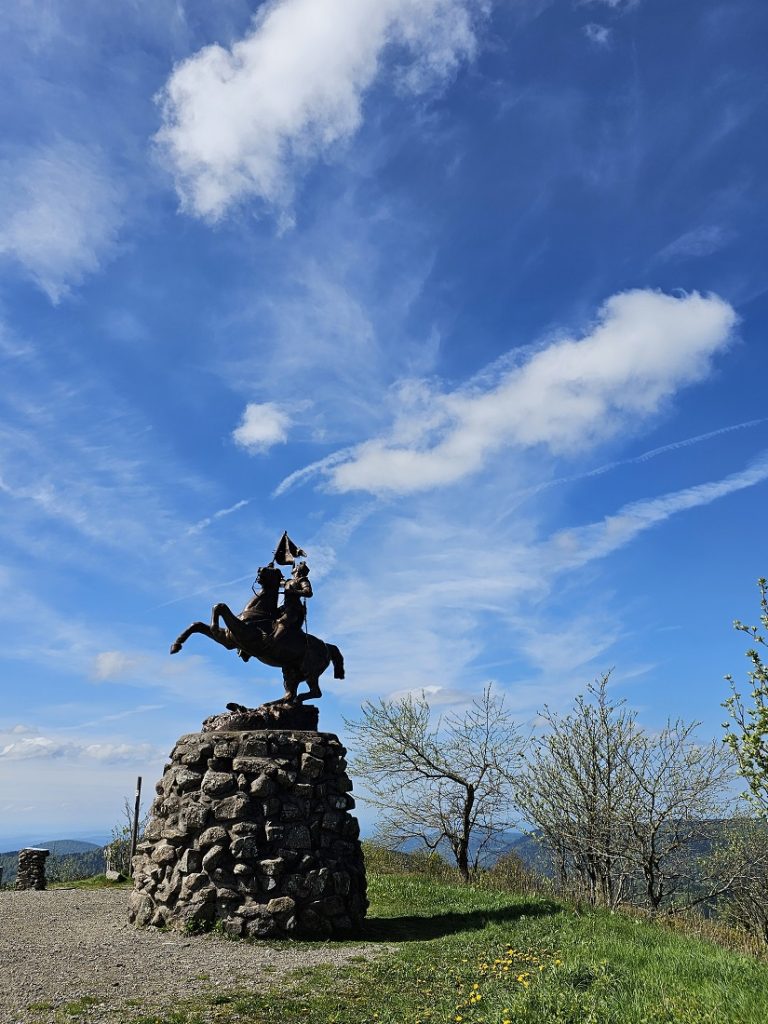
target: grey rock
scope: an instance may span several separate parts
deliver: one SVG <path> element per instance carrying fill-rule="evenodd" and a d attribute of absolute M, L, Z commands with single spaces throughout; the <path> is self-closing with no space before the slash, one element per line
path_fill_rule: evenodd
<path fill-rule="evenodd" d="M 238 794 L 219 801 L 214 807 L 214 816 L 217 821 L 238 819 L 248 816 L 250 808 L 250 803 L 247 797 L 242 794 Z"/>
<path fill-rule="evenodd" d="M 187 848 L 183 853 L 179 862 L 179 870 L 184 874 L 188 874 L 200 872 L 202 865 L 203 856 L 201 851 L 191 848 Z"/>
<path fill-rule="evenodd" d="M 250 791 L 255 795 L 264 797 L 272 794 L 275 790 L 275 785 L 269 777 L 262 772 L 251 784 Z"/>
<path fill-rule="evenodd" d="M 177 859 L 177 853 L 175 847 L 166 842 L 164 842 L 155 847 L 151 855 L 152 859 L 156 864 L 165 865 L 172 863 Z"/>
<path fill-rule="evenodd" d="M 203 848 L 221 843 L 228 838 L 227 830 L 221 826 L 212 826 L 204 831 L 199 838 L 199 846 Z"/>
<path fill-rule="evenodd" d="M 215 845 L 208 850 L 202 859 L 202 866 L 205 871 L 209 873 L 221 864 L 225 855 L 225 850 L 223 846 L 219 845 Z"/>
<path fill-rule="evenodd" d="M 202 780 L 201 789 L 203 793 L 212 798 L 218 798 L 230 793 L 236 789 L 236 781 L 234 775 L 230 772 L 220 772 L 208 770 Z"/>
<path fill-rule="evenodd" d="M 232 856 L 239 860 L 248 860 L 257 858 L 260 851 L 259 844 L 256 838 L 252 836 L 240 836 L 233 839 L 231 846 L 231 852 Z"/>
<path fill-rule="evenodd" d="M 321 777 L 324 773 L 326 769 L 326 762 L 321 758 L 316 758 L 310 754 L 303 754 L 301 758 L 301 773 L 309 778 L 315 779 Z"/>

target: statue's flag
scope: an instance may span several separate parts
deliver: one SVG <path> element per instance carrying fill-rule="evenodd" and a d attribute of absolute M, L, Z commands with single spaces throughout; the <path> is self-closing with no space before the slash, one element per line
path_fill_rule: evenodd
<path fill-rule="evenodd" d="M 281 565 L 285 565 L 294 564 L 296 558 L 301 557 L 307 557 L 307 553 L 299 547 L 291 540 L 286 532 L 284 532 L 278 543 L 274 553 L 274 561 Z"/>

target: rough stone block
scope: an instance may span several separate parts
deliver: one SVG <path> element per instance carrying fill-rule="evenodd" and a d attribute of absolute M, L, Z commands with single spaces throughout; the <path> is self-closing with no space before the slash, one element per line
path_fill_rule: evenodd
<path fill-rule="evenodd" d="M 236 781 L 234 775 L 230 772 L 220 772 L 208 770 L 204 776 L 200 787 L 202 791 L 206 796 L 217 799 L 224 796 L 229 793 L 233 792 L 236 788 Z"/>
<path fill-rule="evenodd" d="M 232 820 L 247 816 L 250 809 L 250 803 L 247 797 L 242 794 L 238 794 L 219 801 L 214 807 L 214 816 L 216 820 Z"/>
<path fill-rule="evenodd" d="M 252 794 L 263 797 L 268 796 L 275 792 L 276 786 L 265 773 L 261 773 L 251 784 L 250 790 Z"/>
<path fill-rule="evenodd" d="M 199 844 L 201 848 L 215 845 L 225 841 L 228 837 L 227 830 L 221 826 L 213 826 L 203 831 L 199 838 Z"/>

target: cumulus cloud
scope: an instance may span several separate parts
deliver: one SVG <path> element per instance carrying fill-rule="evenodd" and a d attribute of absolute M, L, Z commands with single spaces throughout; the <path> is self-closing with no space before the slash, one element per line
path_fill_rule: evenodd
<path fill-rule="evenodd" d="M 0 253 L 16 260 L 32 280 L 56 303 L 89 274 L 96 271 L 114 248 L 122 216 L 122 196 L 119 188 L 111 179 L 103 157 L 97 149 L 69 142 L 57 142 L 4 161 L 0 166 L 2 185 L 0 204 Z"/>
<path fill-rule="evenodd" d="M 233 431 L 232 436 L 236 444 L 251 452 L 264 452 L 276 444 L 286 442 L 290 423 L 290 419 L 286 412 L 274 403 L 250 403 L 246 406 L 240 425 Z"/>
<path fill-rule="evenodd" d="M 471 15 L 484 6 L 480 0 L 312 0 L 273 0 L 263 5 L 246 36 L 228 49 L 214 43 L 176 66 L 160 96 L 164 124 L 156 137 L 170 164 L 184 208 L 213 221 L 221 217 L 230 205 L 253 195 L 271 204 L 284 205 L 290 197 L 292 173 L 303 164 L 328 154 L 336 144 L 351 137 L 361 124 L 364 95 L 382 70 L 384 52 L 389 49 L 400 58 L 399 83 L 408 90 L 423 90 L 428 83 L 450 74 L 475 46 Z"/>
<path fill-rule="evenodd" d="M 422 383 L 401 388 L 399 415 L 388 437 L 369 440 L 344 454 L 342 459 L 317 466 L 335 491 L 363 490 L 375 493 L 408 493 L 451 484 L 480 469 L 490 456 L 504 447 L 531 449 L 542 446 L 557 456 L 579 453 L 656 413 L 678 389 L 703 378 L 710 370 L 712 357 L 728 344 L 737 318 L 732 306 L 716 296 L 693 294 L 674 296 L 645 289 L 616 294 L 606 301 L 589 331 L 582 338 L 558 337 L 533 353 L 521 364 L 479 384 L 451 392 L 441 392 Z"/>

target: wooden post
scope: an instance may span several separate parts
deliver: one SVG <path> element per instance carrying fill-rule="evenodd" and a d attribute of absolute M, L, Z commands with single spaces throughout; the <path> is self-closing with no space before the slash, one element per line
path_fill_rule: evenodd
<path fill-rule="evenodd" d="M 135 855 L 138 839 L 138 831 L 140 808 L 142 778 L 140 775 L 137 779 L 131 843 L 130 854 L 128 869 L 129 877 L 132 877 L 133 872 L 132 861 Z"/>

